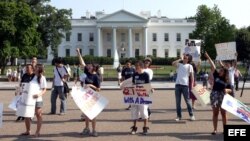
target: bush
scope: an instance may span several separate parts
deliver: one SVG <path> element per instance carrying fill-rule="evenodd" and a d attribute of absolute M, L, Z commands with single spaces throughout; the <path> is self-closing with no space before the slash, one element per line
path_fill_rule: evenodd
<path fill-rule="evenodd" d="M 87 55 L 83 57 L 85 63 L 96 63 L 102 65 L 113 65 L 113 58 L 109 57 L 99 57 Z M 177 60 L 177 58 L 168 58 L 152 57 L 150 56 L 152 60 L 152 64 L 155 65 L 171 65 L 174 60 Z M 74 65 L 74 64 L 78 65 L 79 64 L 79 60 L 78 57 L 65 57 L 64 60 L 64 64 Z M 142 60 L 146 57 L 142 56 L 140 56 L 136 58 L 120 58 L 120 63 L 124 65 L 127 60 L 131 60 L 133 65 L 137 60 Z M 52 65 L 54 65 L 54 58 L 52 61 Z"/>

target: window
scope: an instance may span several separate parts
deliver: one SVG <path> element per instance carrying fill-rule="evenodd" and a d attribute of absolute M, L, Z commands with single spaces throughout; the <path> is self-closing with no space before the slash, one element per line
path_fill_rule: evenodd
<path fill-rule="evenodd" d="M 78 41 L 82 41 L 82 33 L 78 33 L 77 38 L 78 36 Z"/>
<path fill-rule="evenodd" d="M 111 57 L 111 49 L 107 49 L 107 57 Z"/>
<path fill-rule="evenodd" d="M 89 49 L 89 55 L 94 56 L 94 49 Z"/>
<path fill-rule="evenodd" d="M 89 41 L 92 42 L 94 41 L 94 33 L 89 33 Z"/>
<path fill-rule="evenodd" d="M 153 57 L 157 57 L 157 49 L 152 49 L 152 53 Z"/>
<path fill-rule="evenodd" d="M 170 34 L 166 33 L 164 35 L 164 41 L 167 41 L 165 42 L 169 41 L 169 35 Z"/>
<path fill-rule="evenodd" d="M 176 36 L 176 41 L 180 42 L 181 40 L 181 33 L 177 33 Z"/>
<path fill-rule="evenodd" d="M 152 38 L 153 36 L 152 41 L 157 41 L 157 34 L 155 33 L 153 33 L 152 36 Z"/>
<path fill-rule="evenodd" d="M 82 53 L 82 49 L 79 49 L 80 53 L 81 55 Z"/>
<path fill-rule="evenodd" d="M 70 41 L 70 37 L 71 33 L 66 33 L 66 41 Z"/>
<path fill-rule="evenodd" d="M 121 33 L 121 42 L 125 42 L 125 33 Z"/>
<path fill-rule="evenodd" d="M 140 53 L 139 55 L 139 49 L 135 49 L 135 57 L 139 57 Z"/>
<path fill-rule="evenodd" d="M 181 55 L 181 50 L 179 49 L 177 49 L 177 55 L 175 56 L 180 57 Z"/>
<path fill-rule="evenodd" d="M 107 41 L 110 42 L 111 42 L 111 33 L 107 33 Z"/>
<path fill-rule="evenodd" d="M 139 33 L 135 33 L 135 41 L 138 42 L 140 41 L 139 37 Z"/>
<path fill-rule="evenodd" d="M 65 56 L 68 57 L 70 56 L 70 49 L 66 49 L 65 52 L 66 53 Z"/>
<path fill-rule="evenodd" d="M 165 49 L 165 58 L 168 58 L 169 56 L 169 50 L 167 49 Z"/>
<path fill-rule="evenodd" d="M 189 33 L 189 40 L 191 38 L 192 34 L 193 33 Z"/>

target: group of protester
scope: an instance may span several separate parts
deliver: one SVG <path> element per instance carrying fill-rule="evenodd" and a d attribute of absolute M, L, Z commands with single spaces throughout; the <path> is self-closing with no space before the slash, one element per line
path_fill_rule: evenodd
<path fill-rule="evenodd" d="M 214 136 L 217 132 L 217 125 L 219 112 L 221 112 L 223 124 L 224 126 L 227 122 L 226 111 L 221 108 L 223 98 L 226 93 L 230 94 L 234 97 L 234 74 L 236 69 L 236 63 L 231 61 L 224 63 L 220 62 L 221 67 L 218 71 L 214 63 L 206 52 L 205 55 L 211 67 L 210 71 L 213 75 L 213 84 L 210 97 L 211 104 L 213 112 L 213 115 L 212 119 L 214 128 L 212 133 Z M 171 64 L 177 68 L 176 84 L 175 87 L 176 110 L 177 116 L 176 121 L 179 122 L 182 118 L 181 97 L 183 96 L 186 103 L 191 122 L 195 120 L 194 112 L 193 112 L 195 97 L 192 93 L 192 88 L 197 84 L 195 76 L 197 69 L 192 60 L 192 56 L 184 53 L 183 58 L 176 60 Z M 43 74 L 44 71 L 42 66 L 35 63 L 33 63 L 26 66 L 25 72 L 21 79 L 21 83 L 28 83 L 32 81 L 38 82 L 40 89 L 40 93 L 34 95 L 34 99 L 36 99 L 36 103 L 35 114 L 37 118 L 37 129 L 34 136 L 39 137 L 42 124 L 42 97 L 46 92 L 47 85 L 45 76 Z M 69 73 L 67 69 L 63 64 L 62 58 L 57 58 L 55 61 L 55 66 L 53 71 L 54 75 L 53 84 L 53 88 L 51 96 L 51 110 L 50 114 L 56 114 L 57 109 L 55 104 L 58 96 L 61 102 L 60 109 L 60 115 L 65 115 L 67 111 L 67 96 L 64 91 L 64 82 L 66 82 L 69 76 Z M 133 84 L 143 84 L 150 83 L 153 78 L 153 70 L 149 68 L 152 62 L 151 58 L 148 57 L 143 60 L 139 60 L 135 63 L 135 67 L 131 66 L 132 62 L 130 60 L 126 61 L 126 65 L 122 69 L 118 68 L 120 74 L 118 74 L 120 80 L 118 84 L 122 83 L 126 79 L 132 78 Z M 99 73 L 99 65 L 90 62 L 86 64 L 79 50 L 79 49 L 76 50 L 80 63 L 80 67 L 83 71 L 79 76 L 80 86 L 86 88 L 88 87 L 99 93 L 102 80 Z M 131 110 L 131 117 L 133 124 L 131 128 L 131 134 L 136 134 L 137 130 L 137 121 L 141 118 L 144 122 L 142 130 L 144 135 L 147 135 L 149 130 L 148 121 L 151 113 L 148 104 L 138 105 L 132 105 L 127 108 Z M 91 120 L 86 116 L 82 115 L 85 117 L 85 126 L 81 134 L 86 135 L 98 136 L 96 128 L 96 118 Z M 20 135 L 30 135 L 30 125 L 31 117 L 24 117 L 25 121 L 26 131 Z M 90 129 L 90 120 L 92 125 L 92 132 Z M 77 83 L 78 79 L 76 79 L 75 84 Z M 150 92 L 153 93 L 154 89 Z"/>

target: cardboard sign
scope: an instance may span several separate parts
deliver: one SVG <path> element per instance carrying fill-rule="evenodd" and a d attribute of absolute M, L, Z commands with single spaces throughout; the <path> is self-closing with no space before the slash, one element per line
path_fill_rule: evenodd
<path fill-rule="evenodd" d="M 34 117 L 35 111 L 36 98 L 35 100 L 33 97 L 33 95 L 40 93 L 40 88 L 39 84 L 35 81 L 31 81 L 30 83 L 25 83 L 21 84 L 21 90 L 22 96 L 21 94 L 20 102 L 18 102 L 16 115 L 18 116 L 27 117 Z"/>
<path fill-rule="evenodd" d="M 2 127 L 3 119 L 3 103 L 0 103 L 0 129 Z"/>
<path fill-rule="evenodd" d="M 201 85 L 199 84 L 198 84 L 194 87 L 193 87 L 192 91 L 195 96 L 200 102 L 202 105 L 203 106 L 205 107 L 206 105 L 210 104 L 210 94 L 211 92 L 209 91 Z"/>
<path fill-rule="evenodd" d="M 152 101 L 150 97 L 151 91 L 152 88 L 150 83 L 146 84 L 142 84 L 134 85 L 131 87 L 124 87 L 122 90 L 124 97 L 123 101 L 124 101 L 125 104 L 143 105 L 148 104 L 152 104 Z"/>
<path fill-rule="evenodd" d="M 236 116 L 242 119 L 248 123 L 250 124 L 250 108 L 240 101 L 234 98 L 228 94 L 226 94 L 223 99 L 222 106 L 222 108 Z"/>
<path fill-rule="evenodd" d="M 237 58 L 236 53 L 236 42 L 229 42 L 225 43 L 215 44 L 215 46 L 217 54 L 216 60 L 235 60 Z"/>
<path fill-rule="evenodd" d="M 108 100 L 104 97 L 99 94 L 90 88 L 85 88 L 87 89 L 82 88 L 72 87 L 71 95 L 74 101 L 79 108 L 88 118 L 92 120 L 93 119 L 107 106 L 108 102 Z"/>

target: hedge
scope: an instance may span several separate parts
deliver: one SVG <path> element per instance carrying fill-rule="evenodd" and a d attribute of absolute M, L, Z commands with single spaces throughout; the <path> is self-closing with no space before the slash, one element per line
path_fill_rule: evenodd
<path fill-rule="evenodd" d="M 99 57 L 88 55 L 87 55 L 83 57 L 83 58 L 86 63 L 96 63 L 102 65 L 113 65 L 113 58 L 109 57 Z M 152 60 L 152 64 L 155 65 L 171 65 L 174 60 L 177 60 L 177 58 L 168 58 L 152 57 L 150 56 Z M 63 57 L 64 63 L 65 64 L 73 65 L 75 64 L 79 64 L 79 60 L 78 57 L 65 57 L 64 59 Z M 128 59 L 132 61 L 132 65 L 133 64 L 138 60 L 142 60 L 146 57 L 142 56 L 138 56 L 140 57 L 132 58 L 120 58 L 120 62 L 121 64 L 125 64 L 125 63 Z M 52 61 L 52 65 L 54 65 L 54 58 Z"/>

